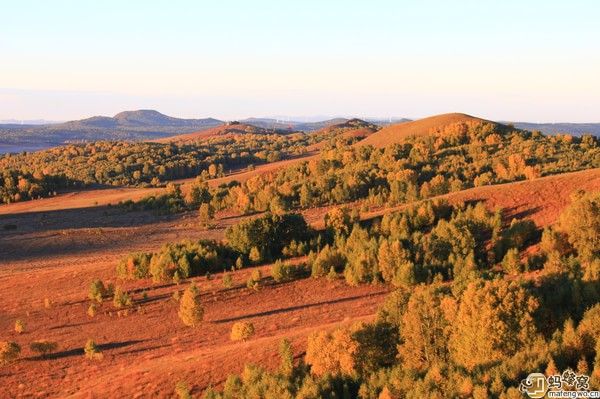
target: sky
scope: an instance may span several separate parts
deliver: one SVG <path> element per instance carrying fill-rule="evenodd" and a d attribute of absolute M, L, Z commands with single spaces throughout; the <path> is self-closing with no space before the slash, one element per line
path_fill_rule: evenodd
<path fill-rule="evenodd" d="M 543 1 L 531 0 L 381 1 L 324 0 L 184 1 L 0 0 L 0 119 L 32 119 L 67 120 L 99 115 L 113 115 L 123 110 L 152 109 L 177 117 L 236 119 L 253 116 L 303 116 L 420 117 L 446 112 L 463 112 L 495 120 L 545 122 L 600 122 L 600 2 L 595 0 Z"/>

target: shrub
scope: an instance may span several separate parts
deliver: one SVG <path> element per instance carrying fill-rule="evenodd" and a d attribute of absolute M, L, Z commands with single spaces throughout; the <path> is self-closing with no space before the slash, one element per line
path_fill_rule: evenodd
<path fill-rule="evenodd" d="M 203 320 L 204 310 L 200 301 L 200 295 L 199 290 L 196 285 L 192 283 L 184 292 L 181 298 L 178 315 L 182 321 L 186 326 L 195 327 Z"/>
<path fill-rule="evenodd" d="M 299 277 L 303 270 L 302 265 L 296 266 L 291 264 L 287 262 L 282 262 L 281 260 L 277 260 L 271 268 L 271 275 L 276 282 L 280 282 L 289 281 Z"/>
<path fill-rule="evenodd" d="M 236 322 L 232 327 L 230 337 L 232 341 L 245 341 L 254 335 L 255 331 L 253 324 L 249 322 Z"/>
<path fill-rule="evenodd" d="M 89 317 L 95 317 L 95 316 L 97 312 L 97 306 L 95 303 L 91 303 L 89 307 L 88 308 L 87 313 Z"/>
<path fill-rule="evenodd" d="M 222 283 L 225 288 L 231 288 L 233 285 L 233 279 L 231 274 L 226 272 L 226 273 L 223 274 Z"/>
<path fill-rule="evenodd" d="M 338 273 L 336 272 L 334 267 L 332 266 L 331 265 L 329 272 L 326 277 L 329 281 L 334 281 L 338 279 L 339 277 Z"/>
<path fill-rule="evenodd" d="M 202 225 L 207 226 L 214 218 L 215 210 L 213 206 L 209 203 L 202 203 L 199 208 L 198 214 L 199 220 Z"/>
<path fill-rule="evenodd" d="M 305 241 L 310 238 L 311 231 L 302 215 L 296 214 L 290 214 L 278 215 L 268 214 L 264 216 L 250 220 L 246 220 L 228 228 L 226 232 L 226 237 L 232 248 L 243 254 L 249 255 L 252 248 L 256 248 L 264 258 L 269 259 L 273 257 L 281 257 L 283 249 L 293 241 Z"/>
<path fill-rule="evenodd" d="M 149 277 L 149 271 L 152 254 L 143 252 L 136 252 L 128 255 L 120 260 L 116 269 L 117 277 L 125 279 L 141 279 Z"/>
<path fill-rule="evenodd" d="M 129 295 L 125 292 L 119 287 L 118 286 L 115 290 L 113 298 L 113 306 L 118 309 L 124 307 L 130 306 L 132 305 L 132 301 Z"/>
<path fill-rule="evenodd" d="M 235 268 L 238 270 L 242 269 L 244 266 L 244 262 L 241 256 L 237 258 L 235 264 Z"/>
<path fill-rule="evenodd" d="M 256 247 L 252 247 L 250 251 L 248 256 L 250 261 L 254 264 L 259 264 L 263 259 L 263 257 L 260 250 Z"/>
<path fill-rule="evenodd" d="M 505 273 L 512 275 L 516 275 L 522 272 L 522 266 L 519 255 L 519 251 L 515 248 L 510 248 L 507 252 L 503 259 L 502 264 L 503 269 Z"/>
<path fill-rule="evenodd" d="M 102 354 L 95 342 L 94 340 L 90 339 L 88 339 L 84 347 L 84 353 L 86 358 L 91 359 L 102 359 Z"/>
<path fill-rule="evenodd" d="M 326 245 L 318 254 L 315 259 L 312 263 L 311 268 L 311 277 L 322 277 L 326 275 L 332 267 L 335 271 L 339 271 L 343 269 L 345 264 L 345 258 L 338 250 Z"/>
<path fill-rule="evenodd" d="M 14 329 L 16 333 L 20 334 L 24 332 L 25 330 L 25 324 L 20 320 L 16 320 L 15 323 Z"/>
<path fill-rule="evenodd" d="M 515 248 L 519 250 L 525 248 L 526 244 L 532 241 L 536 237 L 537 231 L 535 223 L 530 220 L 521 220 L 513 219 L 509 228 L 504 231 L 502 235 L 502 239 L 498 244 L 498 251 L 501 257 L 508 248 Z"/>
<path fill-rule="evenodd" d="M 58 346 L 56 342 L 45 340 L 38 340 L 30 343 L 30 349 L 34 352 L 39 353 L 42 358 L 44 358 L 49 354 L 57 350 Z"/>
<path fill-rule="evenodd" d="M 259 269 L 254 269 L 250 277 L 247 281 L 247 288 L 257 290 L 260 288 L 260 282 L 262 278 L 262 274 Z"/>
<path fill-rule="evenodd" d="M 20 347 L 17 343 L 13 342 L 5 341 L 0 341 L 0 365 L 6 365 L 14 361 L 18 358 L 21 351 Z"/>
<path fill-rule="evenodd" d="M 88 298 L 93 301 L 100 303 L 106 295 L 106 288 L 104 284 L 100 279 L 95 279 L 90 285 L 89 291 L 88 294 Z"/>
<path fill-rule="evenodd" d="M 175 388 L 175 392 L 178 398 L 181 399 L 192 399 L 191 392 L 191 391 L 187 383 L 183 381 L 178 381 L 176 384 Z"/>
<path fill-rule="evenodd" d="M 150 273 L 155 282 L 162 282 L 171 280 L 176 272 L 178 273 L 180 278 L 183 279 L 204 274 L 207 272 L 222 270 L 223 264 L 232 264 L 233 252 L 227 247 L 213 241 L 202 240 L 197 242 L 188 241 L 184 241 L 177 243 L 172 243 L 164 245 L 159 252 L 153 255 L 150 264 Z"/>

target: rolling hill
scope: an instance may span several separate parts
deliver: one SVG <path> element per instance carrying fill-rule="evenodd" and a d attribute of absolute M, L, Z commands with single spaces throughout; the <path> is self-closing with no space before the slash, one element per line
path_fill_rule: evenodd
<path fill-rule="evenodd" d="M 432 134 L 436 130 L 442 129 L 447 126 L 458 123 L 486 122 L 495 124 L 497 123 L 462 113 L 449 113 L 429 117 L 413 121 L 390 125 L 385 127 L 356 144 L 359 145 L 372 145 L 379 148 L 399 142 L 406 137 L 415 136 L 420 136 Z"/>
<path fill-rule="evenodd" d="M 233 122 L 199 131 L 158 139 L 154 141 L 164 143 L 175 142 L 182 143 L 199 141 L 214 137 L 220 137 L 232 135 L 247 134 L 257 134 L 261 135 L 272 134 L 290 134 L 289 130 L 269 129 L 256 126 L 246 123 Z"/>

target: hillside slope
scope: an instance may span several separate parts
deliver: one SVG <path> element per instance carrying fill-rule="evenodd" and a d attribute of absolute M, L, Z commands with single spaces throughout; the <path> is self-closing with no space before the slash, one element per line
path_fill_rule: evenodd
<path fill-rule="evenodd" d="M 173 142 L 182 143 L 199 141 L 214 137 L 219 137 L 244 134 L 257 134 L 261 135 L 272 134 L 284 134 L 291 133 L 288 131 L 284 131 L 259 127 L 245 123 L 231 123 L 199 131 L 173 136 L 155 140 L 156 142 L 167 143 Z"/>
<path fill-rule="evenodd" d="M 429 135 L 434 131 L 456 123 L 468 123 L 485 122 L 495 124 L 497 123 L 461 113 L 449 113 L 429 117 L 413 121 L 390 125 L 383 128 L 356 145 L 371 145 L 375 147 L 380 148 L 402 141 L 405 137 Z"/>

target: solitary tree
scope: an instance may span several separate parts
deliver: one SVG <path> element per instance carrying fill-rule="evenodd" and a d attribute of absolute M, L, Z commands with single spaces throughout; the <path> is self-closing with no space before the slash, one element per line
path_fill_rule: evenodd
<path fill-rule="evenodd" d="M 203 320 L 204 310 L 200 301 L 200 295 L 199 290 L 193 282 L 184 292 L 180 302 L 180 306 L 178 314 L 183 323 L 188 326 L 193 327 L 197 326 Z"/>
<path fill-rule="evenodd" d="M 58 347 L 58 343 L 46 340 L 38 340 L 30 343 L 30 349 L 34 352 L 36 352 L 40 354 L 43 359 L 50 353 L 55 352 Z"/>
<path fill-rule="evenodd" d="M 93 339 L 88 339 L 84 348 L 85 357 L 89 359 L 100 359 L 102 358 L 102 354 L 98 347 Z"/>

